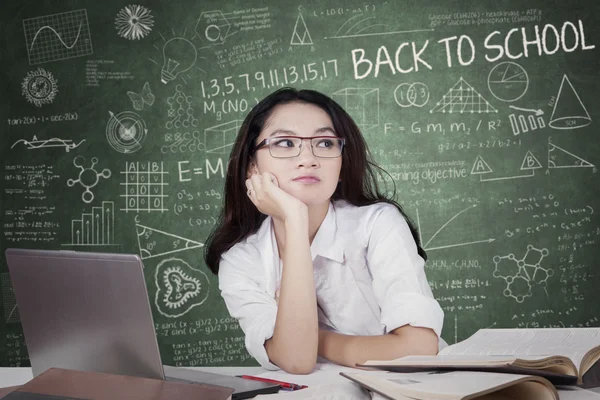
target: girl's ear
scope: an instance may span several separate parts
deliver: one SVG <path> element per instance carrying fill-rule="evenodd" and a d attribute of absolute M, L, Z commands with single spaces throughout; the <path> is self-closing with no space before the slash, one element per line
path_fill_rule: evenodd
<path fill-rule="evenodd" d="M 254 161 L 250 161 L 247 171 L 247 179 L 251 179 L 249 178 L 254 174 L 258 174 L 259 172 L 255 162 Z"/>

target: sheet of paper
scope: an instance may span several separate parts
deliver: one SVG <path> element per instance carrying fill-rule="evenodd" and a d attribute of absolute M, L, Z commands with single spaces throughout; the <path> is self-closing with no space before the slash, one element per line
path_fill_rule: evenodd
<path fill-rule="evenodd" d="M 555 386 L 559 394 L 560 400 L 600 400 L 600 393 L 595 392 L 590 390 L 583 389 L 575 386 L 559 386 Z"/>

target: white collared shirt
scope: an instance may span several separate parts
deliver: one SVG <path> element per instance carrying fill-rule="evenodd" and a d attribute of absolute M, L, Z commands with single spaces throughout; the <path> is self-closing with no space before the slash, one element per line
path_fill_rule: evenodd
<path fill-rule="evenodd" d="M 424 271 L 424 260 L 418 255 L 416 245 L 407 223 L 396 207 L 386 202 L 362 207 L 353 206 L 344 201 L 330 202 L 328 212 L 310 246 L 313 265 L 320 328 L 332 330 L 346 335 L 382 335 L 404 325 L 431 328 L 440 337 L 444 315 L 429 286 Z M 264 344 L 273 335 L 277 312 L 276 294 L 281 280 L 282 268 L 272 223 L 272 217 L 268 216 L 257 232 L 235 245 L 223 255 L 219 267 L 219 287 L 231 317 L 237 318 L 245 335 L 245 344 L 248 351 L 264 368 L 279 369 L 269 361 Z M 444 343 L 440 338 L 440 347 Z"/>

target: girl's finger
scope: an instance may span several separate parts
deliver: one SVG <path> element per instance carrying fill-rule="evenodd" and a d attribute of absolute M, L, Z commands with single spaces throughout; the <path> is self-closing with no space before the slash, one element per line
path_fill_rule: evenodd
<path fill-rule="evenodd" d="M 251 176 L 250 180 L 252 185 L 253 192 L 257 197 L 262 197 L 263 188 L 262 181 L 262 177 L 259 175 L 255 174 Z"/>

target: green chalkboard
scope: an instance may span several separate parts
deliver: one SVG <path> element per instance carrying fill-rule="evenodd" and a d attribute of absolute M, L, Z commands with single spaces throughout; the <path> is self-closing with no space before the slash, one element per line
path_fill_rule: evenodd
<path fill-rule="evenodd" d="M 443 337 L 451 344 L 484 327 L 600 326 L 597 296 L 600 229 L 598 106 L 600 58 L 600 5 L 587 1 L 493 1 L 278 1 L 141 1 L 4 1 L 0 7 L 1 66 L 0 133 L 2 172 L 0 251 L 12 247 L 136 253 L 142 257 L 163 363 L 179 365 L 256 365 L 244 348 L 243 334 L 235 320 L 230 318 L 218 290 L 218 282 L 202 262 L 203 245 L 219 214 L 227 160 L 240 123 L 255 103 L 279 86 L 317 89 L 331 96 L 349 111 L 363 131 L 375 160 L 390 173 L 379 180 L 387 192 L 393 192 L 417 227 L 429 258 L 425 270 L 434 293 L 446 313 Z M 0 366 L 20 366 L 29 362 L 4 256 L 0 260 Z M 165 275 L 175 270 L 187 284 L 176 294 Z"/>

